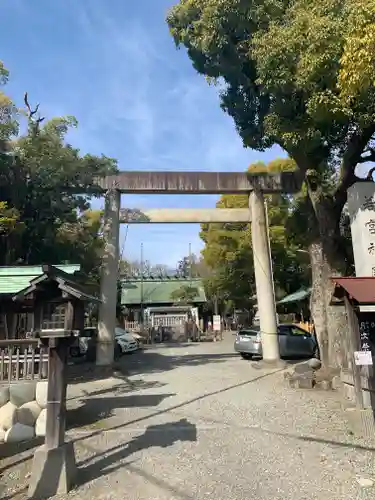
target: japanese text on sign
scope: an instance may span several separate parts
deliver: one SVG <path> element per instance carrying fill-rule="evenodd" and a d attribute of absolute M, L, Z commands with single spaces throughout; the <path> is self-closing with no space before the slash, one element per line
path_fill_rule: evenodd
<path fill-rule="evenodd" d="M 365 226 L 368 230 L 371 235 L 375 235 L 375 220 L 373 219 L 371 219 L 367 222 L 366 222 Z"/>
<path fill-rule="evenodd" d="M 371 349 L 370 342 L 370 331 L 375 329 L 375 321 L 361 321 L 359 327 L 360 325 L 359 331 L 360 329 L 360 341 L 361 351 L 367 351 Z"/>
<path fill-rule="evenodd" d="M 360 366 L 372 365 L 373 363 L 371 345 L 372 347 L 372 340 L 373 334 L 375 330 L 375 319 L 372 313 L 371 317 L 366 316 L 368 319 L 366 320 L 364 315 L 360 316 L 359 319 L 360 346 L 360 350 L 354 352 L 354 359 L 355 365 Z"/>
<path fill-rule="evenodd" d="M 365 197 L 365 201 L 363 203 L 362 208 L 365 210 L 375 211 L 375 200 L 371 197 Z M 370 235 L 375 236 L 375 219 L 371 218 L 365 223 L 365 227 L 368 231 Z M 369 246 L 368 247 L 368 251 L 369 255 L 375 255 L 375 242 L 370 242 Z"/>
<path fill-rule="evenodd" d="M 363 203 L 363 208 L 364 210 L 368 210 L 375 211 L 375 201 L 372 196 L 366 196 Z"/>

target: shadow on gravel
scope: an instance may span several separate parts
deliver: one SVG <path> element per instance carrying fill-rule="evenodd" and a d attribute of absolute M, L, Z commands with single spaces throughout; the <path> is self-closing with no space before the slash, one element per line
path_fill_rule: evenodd
<path fill-rule="evenodd" d="M 35 438 L 19 443 L 0 443 L 0 459 L 1 460 L 23 453 L 40 445 L 44 443 L 44 438 L 35 437 Z M 4 471 L 0 468 L 0 473 Z"/>
<path fill-rule="evenodd" d="M 77 408 L 70 409 L 67 413 L 67 429 L 91 426 L 98 428 L 107 429 L 102 420 L 110 418 L 117 409 L 132 408 L 136 407 L 141 408 L 153 407 L 158 406 L 165 398 L 176 395 L 171 393 L 166 394 L 133 395 L 125 396 L 121 396 L 117 395 L 109 397 L 98 397 L 83 399 L 83 404 Z"/>
<path fill-rule="evenodd" d="M 373 452 L 375 451 L 375 447 L 366 446 L 358 444 L 335 441 L 315 436 L 303 435 L 289 432 L 279 431 L 275 431 L 255 425 L 244 425 L 240 426 L 233 423 L 227 423 L 218 419 L 208 418 L 203 418 L 204 422 L 219 425 L 224 429 L 235 429 L 244 431 L 248 430 L 249 431 L 267 434 L 271 436 L 275 436 L 297 440 L 305 442 L 309 442 L 328 445 L 345 448 L 350 448 Z"/>
<path fill-rule="evenodd" d="M 83 394 L 67 398 L 67 401 L 82 399 L 87 396 L 89 397 L 101 395 L 109 393 L 114 394 L 117 396 L 123 394 L 130 392 L 134 392 L 154 388 L 159 388 L 167 385 L 158 381 L 149 381 L 141 379 L 135 380 L 127 380 L 122 384 L 118 385 L 114 387 L 108 387 L 94 391 L 87 391 L 83 388 L 82 393 Z"/>
<path fill-rule="evenodd" d="M 162 415 L 187 406 L 188 405 L 207 398 L 213 396 L 224 393 L 242 386 L 246 386 L 253 383 L 282 371 L 283 369 L 273 371 L 263 374 L 253 378 L 253 379 L 236 384 L 193 398 L 167 408 L 158 410 L 152 413 L 129 421 L 122 424 L 104 429 L 96 430 L 89 434 L 74 438 L 72 442 L 79 442 L 99 435 L 103 432 L 119 430 L 123 428 L 152 418 L 156 416 Z"/>
<path fill-rule="evenodd" d="M 80 463 L 79 486 L 105 475 L 109 474 L 123 467 L 125 467 L 129 464 L 122 462 L 136 452 L 148 449 L 152 447 L 168 448 L 178 441 L 185 442 L 197 442 L 197 430 L 195 425 L 191 423 L 185 418 L 175 422 L 148 426 L 145 433 L 133 439 L 129 442 L 105 450 L 105 457 L 103 453 L 97 454 L 85 460 Z M 96 460 L 82 469 L 81 467 L 87 463 Z"/>
<path fill-rule="evenodd" d="M 147 352 L 147 350 L 151 349 L 153 350 L 171 348 L 172 349 L 188 348 L 197 347 L 201 344 L 198 343 L 176 342 L 162 342 L 164 343 L 159 343 L 149 344 L 145 346 L 142 352 Z"/>
<path fill-rule="evenodd" d="M 249 385 L 267 377 L 271 377 L 276 374 L 284 371 L 284 369 L 279 369 L 265 373 L 246 381 L 236 384 L 187 400 L 183 402 L 138 418 L 129 421 L 123 424 L 111 427 L 105 429 L 105 432 L 119 430 L 123 428 L 152 418 L 161 415 L 169 413 L 201 400 L 224 393 L 237 388 Z M 375 448 L 352 443 L 345 443 L 337 441 L 326 440 L 318 437 L 310 436 L 301 436 L 290 433 L 281 433 L 278 435 L 301 440 L 333 445 L 339 447 L 361 449 L 365 451 L 375 451 Z M 89 434 L 73 439 L 74 443 L 85 440 L 101 434 L 104 430 L 97 430 Z M 277 435 L 277 432 L 268 431 L 258 428 L 254 429 L 263 432 L 267 432 L 271 434 Z M 107 452 L 104 450 L 103 454 Z"/>
<path fill-rule="evenodd" d="M 143 352 L 134 354 L 131 358 L 127 358 L 118 362 L 118 366 L 122 373 L 129 375 L 156 373 L 169 371 L 182 366 L 187 366 L 192 367 L 206 364 L 219 363 L 224 362 L 230 359 L 239 357 L 236 353 L 223 353 L 201 354 L 182 354 L 175 355 L 161 354 L 152 350 L 146 350 Z"/>
<path fill-rule="evenodd" d="M 210 363 L 224 361 L 230 358 L 237 357 L 237 353 L 191 354 L 183 354 L 183 349 L 190 349 L 201 344 L 188 343 L 188 344 L 171 343 L 169 344 L 157 344 L 150 346 L 146 346 L 145 349 L 131 353 L 131 355 L 123 355 L 115 361 L 113 367 L 100 367 L 96 366 L 95 362 L 88 362 L 83 358 L 77 359 L 68 366 L 68 381 L 69 385 L 99 380 L 114 377 L 127 381 L 127 376 L 142 373 L 157 373 L 163 371 L 168 371 L 183 365 L 194 366 Z M 162 354 L 155 351 L 167 349 L 178 350 L 178 354 L 174 355 Z"/>
<path fill-rule="evenodd" d="M 132 464 L 132 462 L 129 462 L 123 465 L 126 465 L 126 469 L 131 472 L 143 478 L 148 482 L 167 492 L 174 498 L 182 500 L 196 500 L 196 496 L 192 496 L 181 490 L 171 485 L 164 480 L 160 477 L 156 477 L 142 469 Z"/>

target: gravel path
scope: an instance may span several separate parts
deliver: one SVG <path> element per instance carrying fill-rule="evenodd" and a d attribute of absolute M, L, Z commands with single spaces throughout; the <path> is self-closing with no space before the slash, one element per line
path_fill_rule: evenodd
<path fill-rule="evenodd" d="M 130 373 L 127 381 L 110 381 L 70 388 L 69 421 L 77 427 L 67 432 L 76 442 L 76 453 L 80 469 L 79 486 L 65 498 L 132 500 L 201 500 L 211 498 L 218 500 L 286 500 L 329 498 L 333 500 L 374 498 L 375 488 L 366 486 L 374 476 L 374 448 L 350 435 L 343 419 L 338 394 L 315 391 L 297 391 L 286 388 L 281 371 L 265 371 L 233 354 L 233 340 L 230 336 L 222 342 L 166 348 L 158 347 L 122 359 Z M 3 499 L 24 499 L 31 452 L 26 452 L 0 464 Z M 84 389 L 92 395 L 84 398 Z"/>

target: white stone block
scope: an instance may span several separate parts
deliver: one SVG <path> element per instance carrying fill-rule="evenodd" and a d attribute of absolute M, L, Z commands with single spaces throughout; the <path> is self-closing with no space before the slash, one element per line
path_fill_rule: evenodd
<path fill-rule="evenodd" d="M 42 381 L 37 383 L 36 388 L 36 401 L 41 408 L 44 409 L 47 407 L 47 397 L 48 385 L 48 381 Z"/>
<path fill-rule="evenodd" d="M 15 383 L 10 385 L 10 401 L 18 407 L 22 406 L 25 403 L 35 400 L 36 382 L 21 382 Z"/>
<path fill-rule="evenodd" d="M 21 407 L 17 408 L 15 418 L 16 422 L 29 426 L 34 426 L 37 419 L 42 410 L 36 401 L 32 401 L 22 405 Z"/>
<path fill-rule="evenodd" d="M 321 368 L 321 361 L 319 359 L 315 358 L 311 358 L 308 362 L 308 366 L 314 370 L 317 370 Z"/>
<path fill-rule="evenodd" d="M 0 388 L 0 407 L 4 406 L 9 400 L 10 396 L 9 389 L 9 387 L 4 387 Z"/>
<path fill-rule="evenodd" d="M 14 442 L 19 442 L 26 441 L 31 439 L 35 436 L 35 432 L 34 427 L 24 425 L 20 423 L 15 423 L 11 428 L 7 430 L 4 441 L 9 443 Z"/>
<path fill-rule="evenodd" d="M 0 443 L 4 442 L 5 438 L 6 431 L 4 429 L 0 428 Z"/>
<path fill-rule="evenodd" d="M 15 422 L 15 418 L 17 407 L 13 404 L 10 401 L 0 408 L 0 427 L 5 430 L 7 430 L 11 427 L 12 427 Z"/>
<path fill-rule="evenodd" d="M 39 415 L 36 421 L 35 428 L 35 435 L 38 437 L 45 437 L 46 433 L 46 426 L 47 410 L 43 409 Z"/>
<path fill-rule="evenodd" d="M 366 277 L 375 276 L 375 183 L 371 182 L 359 182 L 348 188 L 348 208 L 351 224 L 351 229 L 356 276 L 361 277 Z"/>

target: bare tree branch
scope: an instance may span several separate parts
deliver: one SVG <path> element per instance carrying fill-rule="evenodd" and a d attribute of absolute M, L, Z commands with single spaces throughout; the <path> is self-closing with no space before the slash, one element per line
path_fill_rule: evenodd
<path fill-rule="evenodd" d="M 334 195 L 335 204 L 337 209 L 337 214 L 341 214 L 342 209 L 346 203 L 347 197 L 347 189 L 352 185 L 359 180 L 355 173 L 355 169 L 358 164 L 362 163 L 361 159 L 363 153 L 371 140 L 372 137 L 375 133 L 375 124 L 365 129 L 359 133 L 355 132 L 351 137 L 348 143 L 348 145 L 343 155 L 341 166 L 340 179 Z"/>
<path fill-rule="evenodd" d="M 25 92 L 24 97 L 24 101 L 26 106 L 29 113 L 28 116 L 29 120 L 33 123 L 34 131 L 34 132 L 38 132 L 39 130 L 39 126 L 45 119 L 45 117 L 37 116 L 36 116 L 39 110 L 39 108 L 40 104 L 38 103 L 34 109 L 32 109 L 29 103 L 28 98 L 28 94 L 29 93 Z"/>
<path fill-rule="evenodd" d="M 367 154 L 366 155 L 361 157 L 358 162 L 358 163 L 375 162 L 375 148 L 369 147 L 363 152 Z"/>

